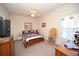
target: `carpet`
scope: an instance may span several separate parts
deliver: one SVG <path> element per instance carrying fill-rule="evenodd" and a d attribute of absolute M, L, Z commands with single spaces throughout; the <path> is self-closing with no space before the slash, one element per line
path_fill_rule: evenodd
<path fill-rule="evenodd" d="M 23 41 L 15 41 L 15 56 L 55 56 L 55 47 L 52 45 L 48 44 L 48 42 L 46 41 L 35 44 L 27 48 L 25 48 L 22 42 Z"/>

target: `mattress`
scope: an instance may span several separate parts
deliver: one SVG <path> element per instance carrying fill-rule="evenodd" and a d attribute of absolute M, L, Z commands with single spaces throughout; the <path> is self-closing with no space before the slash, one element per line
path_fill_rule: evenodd
<path fill-rule="evenodd" d="M 37 36 L 26 38 L 26 41 L 32 40 L 38 38 L 43 38 L 43 36 L 38 36 L 40 35 Z"/>

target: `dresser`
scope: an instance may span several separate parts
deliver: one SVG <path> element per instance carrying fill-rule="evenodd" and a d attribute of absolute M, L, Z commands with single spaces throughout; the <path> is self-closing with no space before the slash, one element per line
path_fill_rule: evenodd
<path fill-rule="evenodd" d="M 11 56 L 15 55 L 14 46 L 14 42 L 13 37 L 8 37 L 4 38 L 0 38 L 0 56 Z"/>
<path fill-rule="evenodd" d="M 78 50 L 70 49 L 68 49 L 68 48 L 63 45 L 65 44 L 58 46 L 60 47 L 55 48 L 55 55 L 58 56 L 78 56 Z"/>

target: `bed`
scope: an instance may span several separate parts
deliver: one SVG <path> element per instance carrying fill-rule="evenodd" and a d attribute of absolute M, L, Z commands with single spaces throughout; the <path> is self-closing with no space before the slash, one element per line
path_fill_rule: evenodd
<path fill-rule="evenodd" d="M 41 42 L 45 41 L 44 40 L 44 36 L 37 33 L 33 31 L 32 32 L 28 32 L 27 34 L 27 32 L 23 32 L 22 35 L 23 43 L 25 47 L 25 48 L 38 43 Z"/>

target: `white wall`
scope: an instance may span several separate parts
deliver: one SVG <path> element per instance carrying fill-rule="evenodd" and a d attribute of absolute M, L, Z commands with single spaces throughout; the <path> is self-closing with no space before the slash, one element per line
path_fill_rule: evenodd
<path fill-rule="evenodd" d="M 23 16 L 11 15 L 10 14 L 11 26 L 11 34 L 13 34 L 15 39 L 15 41 L 17 36 L 20 32 L 21 34 L 24 29 L 24 22 L 28 22 L 27 23 L 29 22 L 32 23 L 33 27 L 32 25 L 33 29 L 38 29 L 38 24 L 37 26 L 38 22 L 37 18 L 32 18 Z"/>
<path fill-rule="evenodd" d="M 57 28 L 58 34 L 58 36 L 56 42 L 58 44 L 60 44 L 64 41 L 61 36 L 61 22 L 60 17 L 64 16 L 75 15 L 79 15 L 78 9 L 79 10 L 78 8 L 77 10 L 78 6 L 77 5 L 71 4 L 66 4 L 68 5 L 63 5 L 65 6 L 58 8 L 60 9 L 55 9 L 57 10 L 53 11 L 50 13 L 40 18 L 42 20 L 38 21 L 40 22 L 40 28 L 39 26 L 40 30 L 40 31 L 45 37 L 45 39 L 48 39 L 48 35 L 49 29 L 53 28 L 53 27 Z M 44 21 L 46 23 L 46 27 L 44 28 L 41 27 L 41 25 Z"/>
<path fill-rule="evenodd" d="M 9 16 L 7 11 L 3 5 L 1 3 L 0 6 L 0 16 L 9 18 Z"/>

